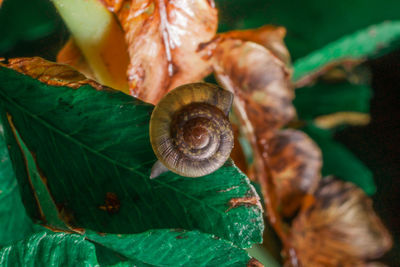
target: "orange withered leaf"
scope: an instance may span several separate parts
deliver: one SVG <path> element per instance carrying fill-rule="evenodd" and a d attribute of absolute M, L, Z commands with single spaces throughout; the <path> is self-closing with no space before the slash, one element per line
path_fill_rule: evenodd
<path fill-rule="evenodd" d="M 364 262 L 370 260 L 380 257 L 392 247 L 392 240 L 389 233 L 373 210 L 371 199 L 366 196 L 363 191 L 351 183 L 333 179 L 334 178 L 330 177 L 321 180 L 317 189 L 313 195 L 306 201 L 302 210 L 293 223 L 291 241 L 296 250 L 298 259 L 303 266 L 365 266 Z"/>
<path fill-rule="evenodd" d="M 92 80 L 87 78 L 82 74 L 73 68 L 67 65 L 51 62 L 39 57 L 34 57 L 32 58 L 17 58 L 9 59 L 7 64 L 4 65 L 7 67 L 13 69 L 21 73 L 29 76 L 40 81 L 49 85 L 60 86 L 65 86 L 73 88 L 78 88 L 83 85 L 90 84 L 91 86 L 100 90 L 103 86 Z"/>
<path fill-rule="evenodd" d="M 130 58 L 130 63 L 127 73 L 131 94 L 145 101 L 155 104 L 168 91 L 180 85 L 201 80 L 206 75 L 211 72 L 211 67 L 209 62 L 201 57 L 197 51 L 199 44 L 208 41 L 215 36 L 217 25 L 217 11 L 212 0 L 179 0 L 175 1 L 151 0 L 131 1 L 133 0 L 117 1 L 103 1 L 110 10 L 116 13 L 124 30 Z"/>
<path fill-rule="evenodd" d="M 313 192 L 318 184 L 320 177 L 320 172 L 322 165 L 322 159 L 321 152 L 317 145 L 303 132 L 290 129 L 278 131 L 274 137 L 270 139 L 265 148 L 268 155 L 270 169 L 281 211 L 284 216 L 291 216 L 300 206 L 305 195 Z"/>

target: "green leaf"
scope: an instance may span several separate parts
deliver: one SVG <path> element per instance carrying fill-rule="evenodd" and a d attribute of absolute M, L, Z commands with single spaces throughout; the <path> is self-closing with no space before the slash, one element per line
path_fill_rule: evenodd
<path fill-rule="evenodd" d="M 28 238 L 0 250 L 0 266 L 90 266 L 194 266 L 245 266 L 251 259 L 245 250 L 235 247 L 230 243 L 210 235 L 195 231 L 174 230 L 164 229 L 162 230 L 154 230 L 139 234 L 127 235 L 114 235 L 108 234 L 102 235 L 89 231 L 84 236 L 76 234 L 43 232 L 37 233 Z"/>
<path fill-rule="evenodd" d="M 0 29 L 1 42 L 0 43 L 0 55 L 11 49 L 16 44 L 21 41 L 32 41 L 46 36 L 55 31 L 57 25 L 61 22 L 53 6 L 49 1 L 37 0 L 4 0 L 3 4 L 0 8 L 0 25 L 4 25 Z"/>
<path fill-rule="evenodd" d="M 15 177 L 9 157 L 3 134 L 3 128 L 0 123 L 0 202 L 0 247 L 6 245 L 7 245 L 22 239 L 32 232 L 32 223 L 30 219 L 27 215 L 20 196 L 17 181 Z"/>
<path fill-rule="evenodd" d="M 88 239 L 100 244 L 124 256 L 131 261 L 137 263 L 145 263 L 158 266 L 245 266 L 249 262 L 250 258 L 246 251 L 233 246 L 229 242 L 219 239 L 214 236 L 195 231 L 173 230 L 152 230 L 144 233 L 131 235 L 108 235 L 101 236 L 93 232 L 88 232 L 85 234 Z"/>
<path fill-rule="evenodd" d="M 325 115 L 337 112 L 346 111 L 369 113 L 370 104 L 369 103 L 372 96 L 372 91 L 370 87 L 366 85 L 357 85 L 346 82 L 331 84 L 320 82 L 312 86 L 295 89 L 296 96 L 293 102 L 296 108 L 299 118 L 303 120 L 310 120 L 321 115 Z"/>
<path fill-rule="evenodd" d="M 99 232 L 118 233 L 137 233 L 151 229 L 170 228 L 197 229 L 228 240 L 241 247 L 249 247 L 252 243 L 261 242 L 264 227 L 261 207 L 254 205 L 245 205 L 245 198 L 258 198 L 247 177 L 238 170 L 230 161 L 217 171 L 209 175 L 197 179 L 182 177 L 170 172 L 150 181 L 149 176 L 151 167 L 156 160 L 149 142 L 148 129 L 149 120 L 153 107 L 122 93 L 109 89 L 97 90 L 88 85 L 82 86 L 78 89 L 50 86 L 6 68 L 0 68 L 0 96 L 3 106 L 2 118 L 5 123 L 5 132 L 17 178 L 22 188 L 22 194 L 29 215 L 53 226 L 57 223 L 48 220 L 47 211 L 28 185 L 32 183 L 32 174 L 36 172 L 44 185 L 39 187 L 34 186 L 37 195 L 47 195 L 58 209 L 59 215 L 70 226 L 92 229 Z M 33 165 L 25 164 L 28 158 L 33 158 Z"/>
<path fill-rule="evenodd" d="M 344 0 L 331 1 L 309 0 L 298 1 L 288 0 L 267 0 L 263 1 L 257 0 L 216 0 L 216 3 L 219 8 L 219 14 L 220 20 L 219 30 L 224 31 L 242 28 L 255 28 L 267 24 L 281 25 L 287 28 L 287 36 L 285 40 L 293 59 L 297 59 L 325 46 L 341 37 L 386 20 L 400 20 L 400 1 L 396 0 L 386 0 L 383 2 L 379 0 L 354 0 L 350 1 Z"/>
<path fill-rule="evenodd" d="M 83 236 L 67 234 L 63 233 L 51 234 L 45 232 L 41 232 L 33 235 L 26 239 L 18 242 L 16 244 L 5 247 L 0 250 L 0 266 L 83 266 L 98 266 L 95 250 L 95 246 L 91 243 L 85 240 Z"/>
<path fill-rule="evenodd" d="M 332 132 L 328 130 L 324 130 L 317 127 L 310 123 L 302 129 L 306 133 L 317 143 L 321 150 L 323 155 L 323 161 L 322 174 L 323 176 L 334 175 L 340 179 L 354 183 L 364 190 L 369 196 L 377 192 L 372 173 L 361 161 L 341 144 L 333 140 Z"/>
<path fill-rule="evenodd" d="M 294 71 L 293 80 L 296 82 L 306 78 L 311 75 L 315 74 L 322 69 L 330 64 L 340 63 L 341 61 L 348 60 L 363 60 L 376 54 L 380 50 L 387 48 L 392 44 L 400 41 L 400 21 L 387 21 L 380 24 L 374 25 L 339 39 L 320 49 L 315 51 L 304 57 L 299 59 L 294 62 Z"/>

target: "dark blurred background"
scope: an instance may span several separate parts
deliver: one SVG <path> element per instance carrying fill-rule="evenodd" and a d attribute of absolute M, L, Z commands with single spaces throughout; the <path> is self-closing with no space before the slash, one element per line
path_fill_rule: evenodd
<path fill-rule="evenodd" d="M 390 230 L 395 240 L 395 246 L 384 258 L 386 263 L 392 266 L 399 266 L 400 262 L 400 248 L 399 244 L 400 240 L 400 49 L 383 57 L 369 61 L 365 64 L 370 67 L 372 72 L 372 79 L 373 97 L 371 103 L 371 123 L 364 127 L 350 127 L 341 131 L 336 134 L 335 139 L 343 143 L 360 159 L 368 166 L 373 173 L 375 182 L 377 187 L 377 191 L 373 197 L 375 209 Z"/>

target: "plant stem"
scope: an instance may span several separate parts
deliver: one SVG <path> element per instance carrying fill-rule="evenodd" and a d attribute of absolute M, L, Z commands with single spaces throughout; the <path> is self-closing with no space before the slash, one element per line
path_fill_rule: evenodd
<path fill-rule="evenodd" d="M 97 0 L 52 0 L 52 1 L 62 17 L 70 31 L 77 45 L 80 49 L 94 74 L 98 82 L 129 94 L 126 72 L 129 62 L 129 57 L 127 51 L 127 47 L 124 38 L 124 33 L 111 13 Z"/>

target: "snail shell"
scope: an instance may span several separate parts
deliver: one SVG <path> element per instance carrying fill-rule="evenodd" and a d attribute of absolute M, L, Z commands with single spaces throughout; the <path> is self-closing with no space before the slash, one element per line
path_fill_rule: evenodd
<path fill-rule="evenodd" d="M 150 122 L 150 140 L 155 154 L 159 161 L 152 169 L 151 179 L 163 172 L 160 168 L 164 166 L 168 169 L 180 175 L 190 177 L 197 177 L 206 175 L 216 170 L 223 165 L 228 158 L 233 147 L 233 132 L 228 118 L 228 114 L 232 104 L 233 98 L 233 94 L 215 85 L 206 83 L 193 83 L 178 87 L 167 94 L 157 105 L 153 111 Z"/>

